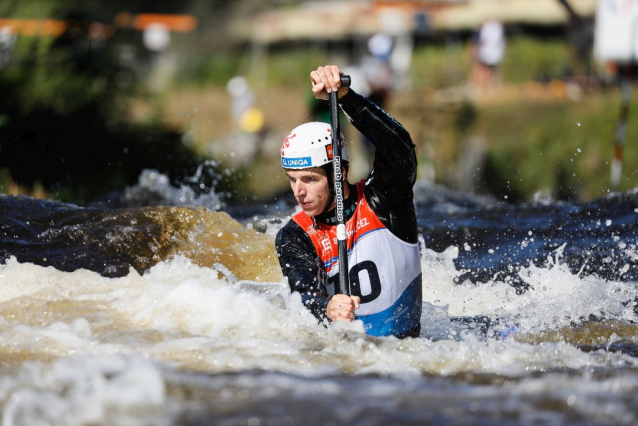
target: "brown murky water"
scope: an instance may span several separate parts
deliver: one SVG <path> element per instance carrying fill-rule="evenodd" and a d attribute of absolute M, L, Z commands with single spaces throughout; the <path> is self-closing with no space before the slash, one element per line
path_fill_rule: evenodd
<path fill-rule="evenodd" d="M 340 324 L 324 329 L 290 292 L 279 271 L 272 235 L 248 229 L 227 215 L 202 208 L 165 207 L 112 210 L 84 209 L 20 197 L 0 197 L 0 246 L 7 256 L 0 268 L 0 399 L 4 425 L 317 425 L 340 424 L 366 425 L 449 424 L 461 425 L 638 424 L 638 318 L 629 302 L 638 296 L 636 284 L 575 275 L 558 255 L 552 265 L 524 267 L 523 274 L 534 290 L 520 294 L 507 282 L 495 280 L 483 284 L 457 283 L 461 272 L 453 264 L 459 250 L 452 248 L 439 253 L 425 249 L 421 260 L 425 275 L 422 337 L 415 339 L 376 338 L 365 335 L 360 324 Z M 481 329 L 471 318 L 489 319 Z"/>

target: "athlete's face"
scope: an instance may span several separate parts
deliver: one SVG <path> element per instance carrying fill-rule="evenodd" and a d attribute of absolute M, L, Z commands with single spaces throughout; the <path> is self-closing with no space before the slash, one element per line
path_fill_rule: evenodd
<path fill-rule="evenodd" d="M 311 168 L 298 170 L 287 170 L 286 173 L 290 182 L 291 188 L 296 199 L 302 209 L 309 217 L 313 217 L 323 212 L 329 199 L 329 188 L 328 181 L 325 170 L 320 167 L 315 167 Z"/>

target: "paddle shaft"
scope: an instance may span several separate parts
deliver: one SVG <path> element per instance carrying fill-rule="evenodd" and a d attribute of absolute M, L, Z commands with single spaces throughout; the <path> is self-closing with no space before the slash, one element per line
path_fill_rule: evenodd
<path fill-rule="evenodd" d="M 332 132 L 332 147 L 334 179 L 334 193 L 337 224 L 337 237 L 339 264 L 339 268 L 340 288 L 335 289 L 337 294 L 351 295 L 348 272 L 347 243 L 347 233 L 345 224 L 344 207 L 343 178 L 341 152 L 339 115 L 337 91 L 330 92 L 330 109 Z M 350 86 L 350 76 L 341 76 L 341 86 Z"/>

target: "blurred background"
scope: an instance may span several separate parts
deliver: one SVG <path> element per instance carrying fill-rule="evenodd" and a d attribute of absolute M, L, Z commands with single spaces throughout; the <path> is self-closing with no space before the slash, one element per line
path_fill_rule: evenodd
<path fill-rule="evenodd" d="M 279 161 L 279 149 L 286 134 L 295 126 L 310 119 L 328 121 L 327 107 L 311 98 L 309 72 L 322 64 L 336 63 L 353 77 L 353 88 L 384 108 L 408 129 L 417 147 L 420 178 L 460 191 L 496 197 L 504 202 L 526 202 L 547 198 L 582 201 L 638 187 L 638 119 L 631 93 L 638 37 L 638 3 L 634 0 L 353 0 L 349 1 L 297 0 L 40 0 L 3 0 L 0 4 L 0 192 L 61 200 L 81 205 L 123 206 L 122 194 L 151 169 L 166 177 L 174 187 L 188 187 L 193 194 L 216 193 L 224 203 L 243 205 L 268 203 L 290 192 Z M 351 183 L 367 174 L 372 154 L 370 145 L 350 125 L 342 124 L 351 152 Z"/>

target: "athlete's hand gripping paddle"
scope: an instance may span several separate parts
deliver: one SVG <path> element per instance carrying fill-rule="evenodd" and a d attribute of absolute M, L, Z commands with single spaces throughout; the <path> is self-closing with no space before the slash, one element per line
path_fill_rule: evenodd
<path fill-rule="evenodd" d="M 340 289 L 336 289 L 337 294 L 351 295 L 349 282 L 348 269 L 347 246 L 347 234 L 345 222 L 344 211 L 343 184 L 344 186 L 341 159 L 340 129 L 339 120 L 339 115 L 337 91 L 331 91 L 329 96 L 330 102 L 330 109 L 332 132 L 332 156 L 334 176 L 334 191 L 337 226 L 338 254 L 339 260 L 339 267 Z M 350 77 L 345 75 L 341 75 L 341 85 L 349 87 L 351 82 Z"/>

